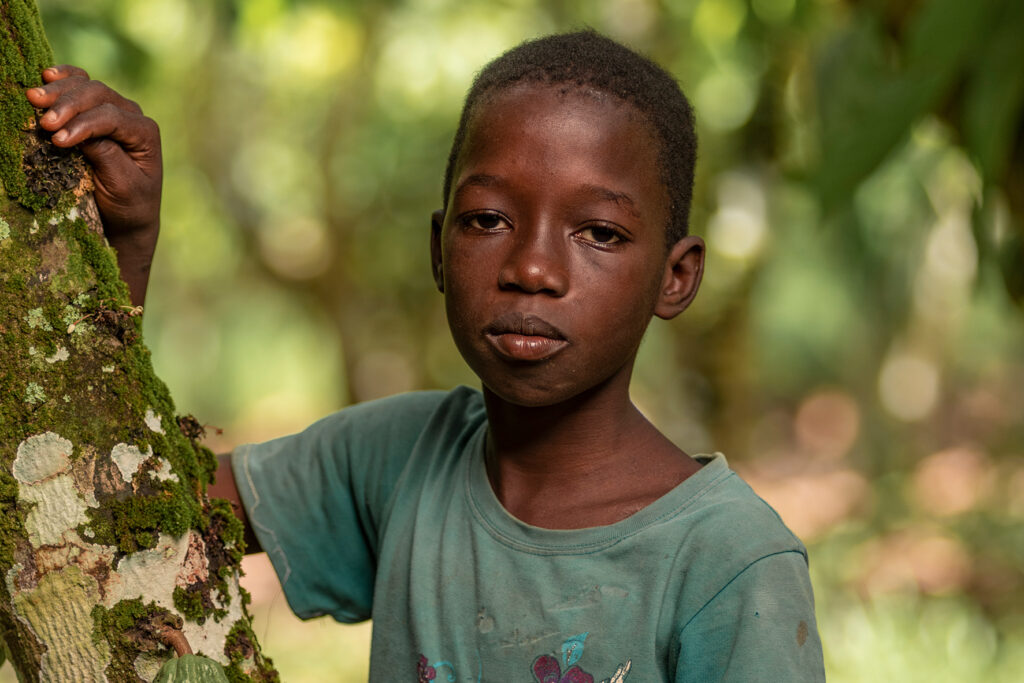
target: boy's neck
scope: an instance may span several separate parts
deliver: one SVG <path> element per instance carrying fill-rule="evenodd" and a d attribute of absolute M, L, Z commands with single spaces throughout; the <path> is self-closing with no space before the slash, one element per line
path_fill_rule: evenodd
<path fill-rule="evenodd" d="M 622 520 L 659 498 L 701 467 L 660 433 L 630 401 L 627 386 L 616 390 L 606 387 L 554 406 L 526 407 L 508 403 L 484 388 L 489 423 L 487 469 L 490 482 L 499 500 L 512 515 L 529 524 L 549 528 L 577 528 L 606 525 Z"/>

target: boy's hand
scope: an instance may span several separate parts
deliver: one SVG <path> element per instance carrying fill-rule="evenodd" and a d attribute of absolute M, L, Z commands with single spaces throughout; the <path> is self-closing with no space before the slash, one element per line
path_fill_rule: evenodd
<path fill-rule="evenodd" d="M 44 85 L 27 91 L 27 98 L 34 106 L 48 110 L 40 119 L 40 127 L 53 133 L 52 143 L 63 148 L 78 146 L 94 169 L 95 198 L 108 240 L 117 251 L 122 276 L 129 285 L 133 304 L 141 305 L 144 300 L 150 265 L 158 236 L 162 173 L 161 149 L 158 125 L 153 120 L 143 115 L 140 107 L 100 82 L 91 80 L 85 71 L 74 66 L 62 65 L 43 70 Z"/>

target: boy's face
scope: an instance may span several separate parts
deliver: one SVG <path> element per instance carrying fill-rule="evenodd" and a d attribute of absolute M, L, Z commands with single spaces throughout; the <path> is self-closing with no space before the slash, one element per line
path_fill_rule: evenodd
<path fill-rule="evenodd" d="M 435 215 L 431 252 L 438 286 L 445 294 L 449 324 L 458 349 L 489 391 L 514 404 L 530 406 L 554 405 L 597 387 L 612 386 L 627 389 L 634 356 L 652 314 L 670 318 L 688 306 L 699 284 L 703 263 L 703 245 L 699 238 L 688 237 L 666 250 L 665 231 L 669 216 L 669 199 L 659 175 L 658 148 L 642 117 L 629 105 L 602 93 L 559 92 L 559 87 L 527 84 L 496 93 L 476 106 L 456 168 L 446 213 Z"/>

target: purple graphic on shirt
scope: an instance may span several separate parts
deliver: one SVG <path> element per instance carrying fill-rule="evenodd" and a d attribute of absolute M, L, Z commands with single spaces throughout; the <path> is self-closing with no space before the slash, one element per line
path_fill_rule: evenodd
<path fill-rule="evenodd" d="M 533 673 L 538 683 L 593 683 L 593 676 L 583 671 L 579 666 L 572 665 L 563 675 L 558 660 L 550 655 L 540 655 L 533 664 Z"/>
<path fill-rule="evenodd" d="M 577 665 L 583 654 L 584 646 L 588 633 L 585 632 L 571 637 L 564 641 L 561 647 L 561 663 L 556 656 L 548 654 L 538 656 L 533 662 L 532 671 L 537 683 L 594 683 L 594 677 Z M 417 683 L 435 683 L 445 678 L 450 683 L 454 683 L 457 679 L 454 666 L 450 661 L 437 661 L 432 666 L 426 656 L 421 654 L 417 662 Z M 631 661 L 627 660 L 625 664 L 619 665 L 611 677 L 602 679 L 601 683 L 624 683 L 631 669 Z M 477 651 L 478 665 L 477 683 L 482 680 L 483 668 Z M 438 675 L 445 669 L 449 671 L 446 677 Z"/>
<path fill-rule="evenodd" d="M 428 683 L 436 678 L 436 671 L 434 667 L 429 666 L 427 658 L 421 654 L 417 665 L 418 683 Z"/>
<path fill-rule="evenodd" d="M 533 661 L 532 672 L 538 683 L 594 683 L 594 678 L 576 664 L 582 658 L 585 644 L 589 632 L 584 632 L 569 638 L 563 642 L 561 649 L 561 665 L 556 657 L 548 654 L 539 656 Z M 631 660 L 627 660 L 624 664 L 619 665 L 610 678 L 603 679 L 600 683 L 624 683 L 631 669 Z"/>

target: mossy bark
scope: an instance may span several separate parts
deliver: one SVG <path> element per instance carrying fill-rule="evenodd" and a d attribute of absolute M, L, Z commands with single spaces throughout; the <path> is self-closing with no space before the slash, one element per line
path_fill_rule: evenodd
<path fill-rule="evenodd" d="M 238 580 L 242 548 L 241 527 L 225 501 L 209 501 L 204 494 L 216 466 L 212 454 L 197 443 L 194 421 L 178 419 L 166 387 L 156 378 L 140 335 L 140 310 L 131 306 L 113 254 L 103 239 L 85 160 L 51 146 L 23 93 L 53 61 L 32 0 L 0 1 L 0 575 L 0 624 L 5 652 L 23 681 L 149 681 L 174 653 L 161 636 L 169 628 L 182 632 L 195 652 L 224 664 L 230 680 L 277 680 L 269 663 L 259 652 Z"/>

